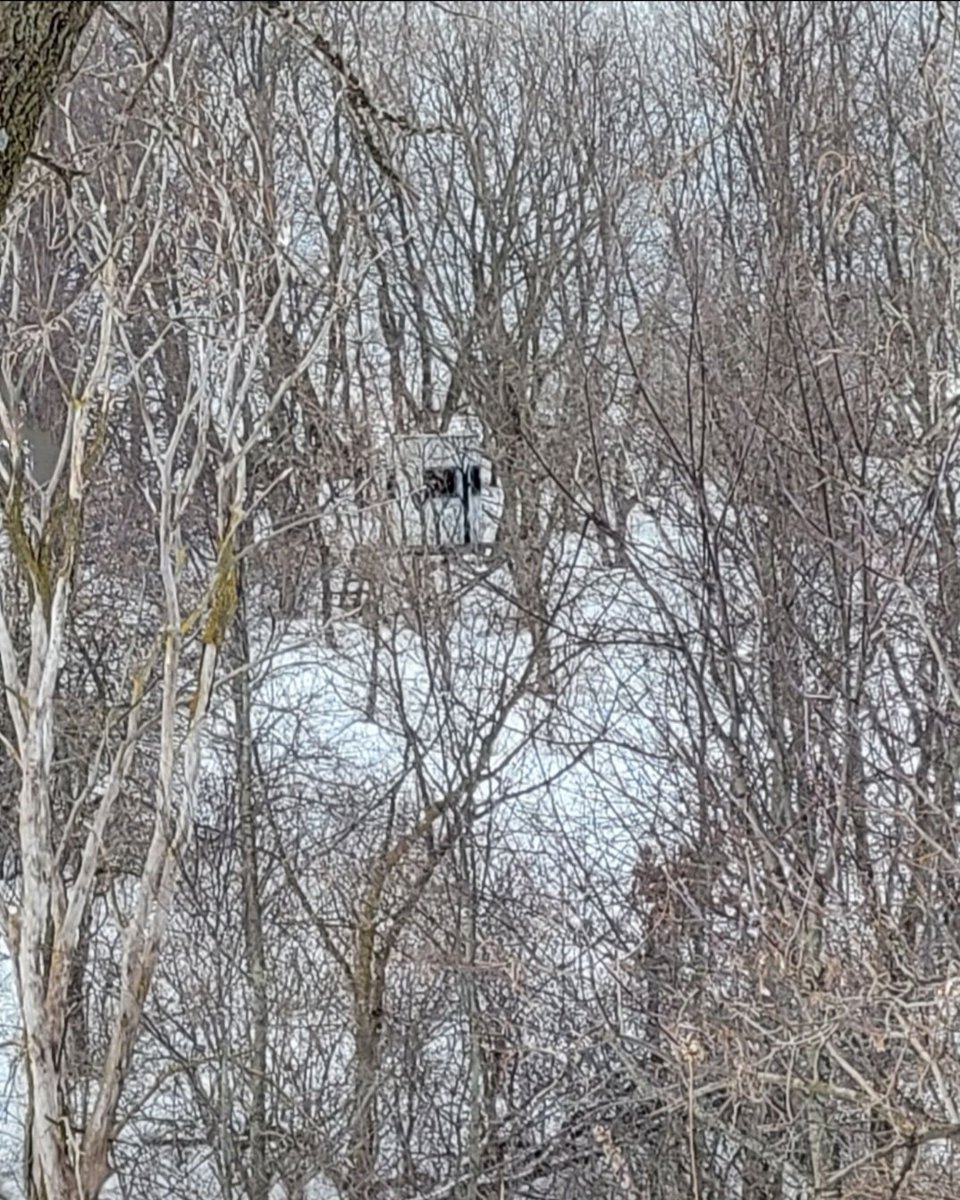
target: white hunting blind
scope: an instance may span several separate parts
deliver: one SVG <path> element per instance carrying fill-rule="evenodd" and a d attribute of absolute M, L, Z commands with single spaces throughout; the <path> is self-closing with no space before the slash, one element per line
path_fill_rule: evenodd
<path fill-rule="evenodd" d="M 387 489 L 399 541 L 406 546 L 436 549 L 459 546 L 477 548 L 489 540 L 483 505 L 484 483 L 489 487 L 491 477 L 489 466 L 485 469 L 479 439 L 473 435 L 417 434 L 394 439 L 387 481 Z"/>

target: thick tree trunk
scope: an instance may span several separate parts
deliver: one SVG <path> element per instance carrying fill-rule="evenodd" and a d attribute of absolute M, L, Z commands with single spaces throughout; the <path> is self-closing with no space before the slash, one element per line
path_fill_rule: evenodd
<path fill-rule="evenodd" d="M 71 58 L 83 31 L 98 5 L 98 0 L 42 0 L 38 2 L 0 3 L 0 221 L 4 217 L 9 200 L 33 144 L 46 108 L 69 68 Z"/>

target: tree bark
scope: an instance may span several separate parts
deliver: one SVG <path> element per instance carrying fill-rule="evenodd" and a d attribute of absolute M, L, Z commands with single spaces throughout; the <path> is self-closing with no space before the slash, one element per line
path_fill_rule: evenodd
<path fill-rule="evenodd" d="M 37 2 L 0 3 L 0 221 L 5 215 L 8 203 L 30 152 L 47 106 L 67 73 L 73 53 L 85 28 L 98 5 L 98 0 L 60 0 Z"/>
<path fill-rule="evenodd" d="M 253 736 L 250 687 L 250 649 L 245 617 L 242 558 L 237 568 L 239 602 L 243 616 L 237 625 L 237 671 L 232 685 L 236 724 L 236 759 L 238 816 L 242 863 L 244 936 L 247 975 L 251 1004 L 250 1097 L 248 1114 L 249 1142 L 246 1189 L 249 1200 L 266 1200 L 271 1187 L 266 1150 L 266 1106 L 269 1003 L 260 880 L 256 802 L 253 787 Z"/>

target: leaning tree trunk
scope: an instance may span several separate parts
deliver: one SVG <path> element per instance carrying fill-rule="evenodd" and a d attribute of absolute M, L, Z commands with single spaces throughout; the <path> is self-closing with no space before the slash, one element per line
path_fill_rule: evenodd
<path fill-rule="evenodd" d="M 11 195 L 32 147 L 46 108 L 69 69 L 71 58 L 83 31 L 98 5 L 97 0 L 27 0 L 21 3 L 0 3 L 0 222 L 4 216 Z"/>

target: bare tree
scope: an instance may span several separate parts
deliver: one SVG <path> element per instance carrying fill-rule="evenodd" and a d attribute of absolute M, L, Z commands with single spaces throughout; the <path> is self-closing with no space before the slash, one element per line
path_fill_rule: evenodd
<path fill-rule="evenodd" d="M 9 560 L 25 602 L 25 621 L 18 624 L 16 599 L 4 601 L 0 647 L 19 783 L 20 894 L 9 923 L 24 1025 L 28 1101 L 27 1187 L 30 1197 L 95 1196 L 108 1176 L 121 1099 L 172 904 L 181 856 L 189 843 L 198 801 L 203 733 L 223 643 L 237 603 L 239 532 L 247 515 L 246 460 L 274 405 L 306 366 L 311 347 L 269 396 L 249 403 L 258 368 L 255 351 L 265 327 L 249 326 L 244 304 L 263 263 L 249 233 L 254 215 L 238 208 L 228 158 L 217 155 L 215 134 L 199 143 L 180 121 L 144 130 L 138 112 L 130 121 L 131 141 L 103 179 L 101 198 L 85 178 L 63 202 L 72 263 L 85 275 L 83 290 L 69 302 L 82 318 L 53 358 L 28 312 L 33 301 L 23 287 L 26 248 L 11 228 L 4 283 L 11 297 L 16 349 L 5 358 L 3 426 L 9 448 L 5 508 Z M 143 770 L 153 777 L 152 830 L 124 867 L 126 879 L 116 897 L 115 994 L 93 1069 L 96 1082 L 86 1115 L 79 1121 L 64 1045 L 83 930 L 101 895 L 98 883 L 120 800 Z M 129 615 L 119 628 L 121 662 L 84 740 L 85 767 L 71 784 L 61 765 L 69 703 L 61 670 L 71 655 L 85 653 L 76 597 L 111 585 L 120 588 Z M 135 581 L 105 571 L 92 555 L 117 503 L 105 481 L 132 411 L 144 435 L 134 480 L 152 528 L 151 565 L 138 601 Z M 61 434 L 41 475 L 36 444 L 24 433 L 25 363 L 61 390 Z M 186 82 L 172 68 L 150 102 L 170 115 Z M 179 155 L 196 204 L 179 208 L 168 164 Z M 178 208 L 182 219 L 177 241 L 164 238 L 163 225 Z M 231 345 L 209 334 L 205 319 L 222 329 L 225 318 L 234 332 Z M 199 544 L 201 497 L 207 504 L 208 545 Z M 77 130 L 67 115 L 63 137 L 77 151 Z M 267 319 L 282 299 L 279 286 L 266 300 Z M 187 359 L 179 379 L 169 374 L 176 353 Z M 175 404 L 168 401 L 170 384 L 180 385 Z M 145 236 L 130 235 L 134 218 Z"/>

